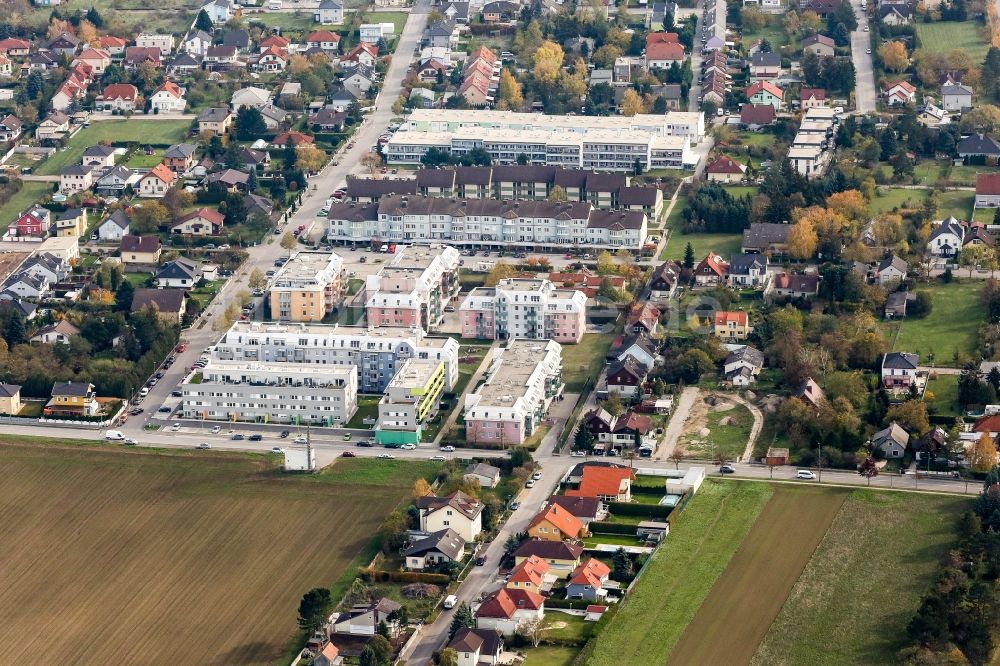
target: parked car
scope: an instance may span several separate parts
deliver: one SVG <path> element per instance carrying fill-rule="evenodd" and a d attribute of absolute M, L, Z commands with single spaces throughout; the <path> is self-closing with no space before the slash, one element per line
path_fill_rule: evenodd
<path fill-rule="evenodd" d="M 240 441 L 244 439 L 244 435 L 239 433 L 238 433 L 231 436 L 231 440 L 238 441 Z"/>
<path fill-rule="evenodd" d="M 795 478 L 799 479 L 810 480 L 817 480 L 817 475 L 813 472 L 809 470 L 797 470 Z"/>
<path fill-rule="evenodd" d="M 285 438 L 289 437 L 290 433 L 288 430 L 284 430 L 279 434 L 280 438 Z"/>
<path fill-rule="evenodd" d="M 380 459 L 396 459 L 394 458 L 396 457 L 391 454 L 387 453 L 381 453 L 376 456 L 376 457 Z"/>
<path fill-rule="evenodd" d="M 527 488 L 533 488 L 535 484 L 535 480 L 528 480 L 525 484 L 526 489 Z"/>
<path fill-rule="evenodd" d="M 217 434 L 221 431 L 221 427 L 217 425 L 211 429 L 211 433 L 213 434 Z"/>
<path fill-rule="evenodd" d="M 400 446 L 401 449 L 406 450 L 413 450 L 417 448 L 415 444 L 411 443 L 405 443 Z"/>
<path fill-rule="evenodd" d="M 446 452 L 453 452 L 455 451 L 455 447 L 450 445 L 446 445 L 441 447 L 440 450 Z"/>
<path fill-rule="evenodd" d="M 181 429 L 181 424 L 179 423 L 175 423 L 171 426 L 170 431 L 173 432 L 177 432 Z M 161 408 L 161 412 L 162 410 L 164 408 Z"/>
<path fill-rule="evenodd" d="M 343 441 L 350 441 L 352 438 L 352 434 L 350 433 L 348 433 L 343 436 Z"/>
<path fill-rule="evenodd" d="M 306 443 L 308 438 L 304 435 L 299 435 L 294 438 L 294 443 Z"/>
<path fill-rule="evenodd" d="M 125 445 L 132 446 L 136 446 L 139 444 L 138 440 L 137 440 L 133 438 L 129 438 L 124 441 Z"/>
<path fill-rule="evenodd" d="M 207 449 L 211 449 L 211 445 L 207 442 L 202 442 L 196 446 L 196 449 L 204 450 Z"/>
<path fill-rule="evenodd" d="M 585 457 L 586 453 L 582 451 L 574 451 L 571 453 L 571 457 Z"/>
<path fill-rule="evenodd" d="M 279 447 L 272 447 L 271 452 L 273 454 L 283 454 L 285 450 Z"/>
<path fill-rule="evenodd" d="M 476 566 L 484 566 L 486 563 L 486 556 L 484 555 L 480 555 L 475 558 L 475 562 Z"/>
<path fill-rule="evenodd" d="M 447 460 L 446 456 L 440 455 L 435 455 L 430 457 L 430 460 L 439 461 L 443 461 Z"/>
<path fill-rule="evenodd" d="M 510 508 L 512 511 L 516 511 L 520 506 L 520 502 L 513 502 L 510 504 Z"/>
<path fill-rule="evenodd" d="M 735 468 L 730 464 L 723 464 L 720 468 L 720 473 L 725 474 L 732 474 L 736 472 Z"/>
<path fill-rule="evenodd" d="M 356 446 L 365 448 L 369 448 L 373 446 L 371 442 L 367 439 L 357 440 Z"/>
<path fill-rule="evenodd" d="M 173 410 L 168 406 L 164 406 L 158 409 L 159 414 L 160 413 L 169 413 Z"/>

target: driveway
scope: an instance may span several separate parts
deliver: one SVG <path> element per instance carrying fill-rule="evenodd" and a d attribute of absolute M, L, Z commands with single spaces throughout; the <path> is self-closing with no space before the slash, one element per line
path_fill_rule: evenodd
<path fill-rule="evenodd" d="M 870 32 L 865 32 L 864 27 L 868 25 L 868 18 L 865 10 L 861 8 L 859 0 L 851 0 L 858 22 L 858 29 L 851 34 L 851 41 L 852 59 L 855 66 L 856 76 L 856 89 L 855 100 L 856 112 L 860 114 L 870 113 L 876 111 L 877 96 L 872 66 L 872 55 L 866 52 L 871 46 Z"/>
<path fill-rule="evenodd" d="M 667 427 L 663 440 L 651 458 L 658 461 L 667 461 L 676 446 L 692 407 L 699 396 L 700 390 L 696 387 L 686 387 L 681 393 Z"/>

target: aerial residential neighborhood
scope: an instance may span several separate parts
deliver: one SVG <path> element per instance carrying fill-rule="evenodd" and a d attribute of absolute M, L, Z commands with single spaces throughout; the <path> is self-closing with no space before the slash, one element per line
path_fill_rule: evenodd
<path fill-rule="evenodd" d="M 9 0 L 0 21 L 0 483 L 5 620 L 0 635 L 4 663 L 541 666 L 644 664 L 992 664 L 1000 638 L 994 550 L 1000 525 L 1000 253 L 1000 26 L 994 5 L 963 0 L 724 0 L 563 2 L 411 0 L 274 0 L 126 3 Z"/>

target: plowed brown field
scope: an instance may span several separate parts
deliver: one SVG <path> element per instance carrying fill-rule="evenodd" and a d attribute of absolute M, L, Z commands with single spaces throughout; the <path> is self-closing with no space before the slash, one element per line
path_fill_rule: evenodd
<path fill-rule="evenodd" d="M 200 664 L 269 664 L 284 657 L 296 629 L 296 608 L 302 593 L 313 586 L 330 586 L 367 544 L 385 515 L 408 493 L 416 476 L 427 472 L 426 466 L 382 461 L 341 460 L 333 473 L 310 478 L 283 477 L 266 458 L 208 452 L 161 453 L 96 447 L 24 445 L 0 440 L 0 655 L 6 664 L 48 663 L 161 665 Z"/>

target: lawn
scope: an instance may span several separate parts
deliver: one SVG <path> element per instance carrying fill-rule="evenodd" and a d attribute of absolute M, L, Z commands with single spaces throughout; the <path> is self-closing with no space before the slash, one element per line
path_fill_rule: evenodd
<path fill-rule="evenodd" d="M 985 310 L 978 300 L 983 283 L 977 279 L 961 282 L 932 284 L 925 287 L 932 295 L 932 312 L 923 319 L 907 318 L 898 323 L 899 331 L 893 346 L 893 350 L 919 353 L 922 362 L 928 363 L 932 361 L 940 365 L 950 365 L 955 353 L 975 354 L 980 346 L 976 328 L 985 319 Z"/>
<path fill-rule="evenodd" d="M 313 14 L 311 10 L 307 12 L 264 12 L 251 15 L 249 23 L 261 23 L 269 27 L 280 28 L 283 33 L 290 31 L 296 32 L 309 32 L 316 28 L 320 27 L 313 19 Z"/>
<path fill-rule="evenodd" d="M 972 215 L 975 197 L 974 191 L 951 190 L 940 193 L 940 202 L 938 210 L 938 217 L 942 219 L 952 216 L 960 220 L 970 220 Z"/>
<path fill-rule="evenodd" d="M 380 12 L 369 11 L 366 15 L 366 22 L 371 23 L 393 23 L 395 27 L 394 37 L 398 38 L 402 32 L 409 14 L 405 12 Z"/>
<path fill-rule="evenodd" d="M 589 379 L 596 380 L 604 363 L 607 352 L 616 337 L 612 334 L 589 333 L 584 335 L 580 343 L 576 345 L 562 345 L 562 372 L 566 393 L 581 393 Z"/>
<path fill-rule="evenodd" d="M 471 378 L 482 363 L 482 361 L 491 347 L 483 345 L 463 345 L 460 347 L 459 366 L 459 377 L 454 388 L 450 392 L 457 396 L 461 395 L 466 389 Z"/>
<path fill-rule="evenodd" d="M 0 651 L 11 663 L 135 663 L 158 664 L 211 663 L 269 664 L 287 659 L 289 644 L 297 637 L 296 608 L 303 592 L 317 585 L 332 585 L 369 544 L 383 517 L 409 494 L 414 480 L 430 468 L 359 459 L 338 461 L 332 471 L 313 476 L 287 476 L 275 470 L 273 456 L 212 452 L 139 450 L 99 445 L 63 445 L 0 441 L 0 548 L 5 554 L 5 583 L 0 592 Z M 37 628 L 58 625 L 60 641 Z"/>
<path fill-rule="evenodd" d="M 880 492 L 861 489 L 852 492 L 795 584 L 784 605 L 750 662 L 756 666 L 823 663 L 830 666 L 861 664 L 899 664 L 896 654 L 906 639 L 905 628 L 937 573 L 940 559 L 954 542 L 953 527 L 959 514 L 971 508 L 971 501 L 962 498 L 925 494 Z"/>
<path fill-rule="evenodd" d="M 879 188 L 877 197 L 871 202 L 870 209 L 873 214 L 878 214 L 891 211 L 897 208 L 919 208 L 923 203 L 926 197 L 926 192 L 921 190 L 913 190 L 898 188 Z"/>
<path fill-rule="evenodd" d="M 802 488 L 782 485 L 777 487 L 733 558 L 704 601 L 671 653 L 668 662 L 673 665 L 724 664 L 746 664 L 752 656 L 757 646 L 782 608 L 786 598 L 835 518 L 847 495 L 845 490 L 814 487 Z"/>
<path fill-rule="evenodd" d="M 82 129 L 70 139 L 68 145 L 43 162 L 34 172 L 41 175 L 57 175 L 67 166 L 79 163 L 84 150 L 103 141 L 109 141 L 115 144 L 124 144 L 130 142 L 141 143 L 145 145 L 167 146 L 183 141 L 191 126 L 191 122 L 186 120 L 148 120 L 139 118 L 91 122 L 90 127 Z"/>
<path fill-rule="evenodd" d="M 152 155 L 147 155 L 141 150 L 137 150 L 125 163 L 126 166 L 133 169 L 144 168 L 153 168 L 162 162 L 165 151 L 154 151 Z"/>
<path fill-rule="evenodd" d="M 728 259 L 732 254 L 741 252 L 742 234 L 708 233 L 683 234 L 675 231 L 671 236 L 660 257 L 661 260 L 671 259 L 679 261 L 684 258 L 686 246 L 689 242 L 692 246 L 696 263 L 707 256 L 708 252 L 712 251 Z"/>
<path fill-rule="evenodd" d="M 679 193 L 675 204 L 669 215 L 665 219 L 664 227 L 670 229 L 676 229 L 680 221 L 683 210 L 687 207 L 688 203 L 687 197 Z M 665 202 L 665 207 L 669 206 L 669 202 Z"/>
<path fill-rule="evenodd" d="M 5 229 L 17 219 L 19 215 L 52 191 L 51 183 L 39 182 L 23 182 L 20 190 L 4 204 L 0 208 L 0 229 Z"/>
<path fill-rule="evenodd" d="M 921 50 L 944 54 L 956 50 L 964 52 L 971 58 L 972 62 L 982 62 L 988 49 L 988 44 L 982 37 L 980 33 L 981 29 L 976 22 L 971 20 L 963 22 L 941 22 L 925 23 L 921 21 L 914 22 Z"/>
<path fill-rule="evenodd" d="M 543 640 L 550 639 L 561 641 L 578 641 L 581 646 L 592 634 L 594 623 L 585 621 L 581 616 L 551 611 L 546 614 L 543 626 Z"/>
<path fill-rule="evenodd" d="M 369 396 L 359 395 L 357 410 L 345 427 L 349 428 L 370 429 L 375 425 L 365 425 L 364 419 L 378 419 L 378 406 L 381 396 Z"/>
<path fill-rule="evenodd" d="M 944 415 L 958 417 L 962 414 L 961 406 L 958 402 L 958 376 L 939 374 L 928 381 L 925 397 L 926 399 L 928 393 L 933 393 L 934 398 L 929 408 L 937 415 Z"/>
<path fill-rule="evenodd" d="M 593 548 L 601 544 L 625 546 L 645 546 L 646 542 L 635 537 L 626 535 L 597 534 L 593 536 L 584 538 L 583 541 L 585 548 Z"/>
<path fill-rule="evenodd" d="M 735 408 L 724 411 L 712 411 L 708 413 L 706 426 L 710 432 L 708 438 L 703 441 L 697 434 L 687 433 L 680 440 L 686 454 L 700 458 L 711 458 L 718 447 L 733 459 L 738 459 L 745 451 L 753 423 L 753 417 L 745 406 L 736 403 Z"/>
<path fill-rule="evenodd" d="M 707 479 L 682 513 L 671 517 L 671 532 L 666 543 L 655 552 L 634 591 L 602 630 L 585 663 L 589 666 L 617 666 L 621 664 L 664 664 L 680 637 L 772 495 L 773 487 L 763 483 L 741 483 Z"/>
<path fill-rule="evenodd" d="M 572 666 L 578 652 L 577 648 L 561 646 L 540 646 L 536 648 L 522 648 L 518 649 L 525 654 L 525 660 L 522 666 Z"/>
<path fill-rule="evenodd" d="M 127 28 L 132 28 L 136 33 L 140 30 L 170 33 L 176 35 L 183 34 L 189 27 L 200 6 L 204 3 L 199 0 L 161 0 L 153 4 L 147 0 L 63 0 L 59 10 L 69 15 L 78 12 L 85 13 L 92 7 L 96 7 L 100 12 L 105 22 L 116 25 L 120 22 Z M 51 6 L 37 5 L 35 10 L 27 15 L 26 19 L 31 25 L 40 26 L 43 33 L 51 14 Z"/>

